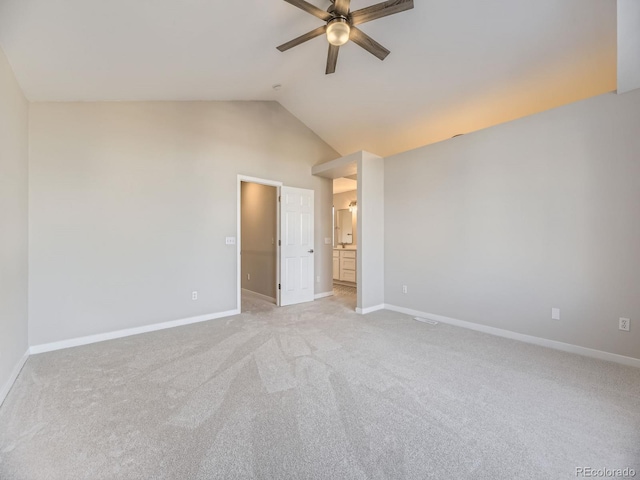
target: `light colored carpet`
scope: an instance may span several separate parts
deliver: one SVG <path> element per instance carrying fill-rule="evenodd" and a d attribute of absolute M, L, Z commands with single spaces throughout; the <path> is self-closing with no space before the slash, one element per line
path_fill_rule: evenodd
<path fill-rule="evenodd" d="M 363 317 L 353 313 L 354 296 L 338 296 L 299 306 L 280 308 L 256 299 L 244 299 L 245 313 L 239 316 L 31 357 L 0 411 L 0 479 L 242 479 L 574 479 L 577 467 L 635 468 L 640 478 L 640 370 L 545 349 L 446 325 L 431 326 L 392 312 L 377 312 Z"/>

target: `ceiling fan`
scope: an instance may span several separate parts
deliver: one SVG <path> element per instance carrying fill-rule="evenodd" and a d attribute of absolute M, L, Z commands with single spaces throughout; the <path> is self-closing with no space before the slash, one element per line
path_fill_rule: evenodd
<path fill-rule="evenodd" d="M 326 70 L 326 74 L 331 74 L 335 72 L 337 63 L 339 48 L 350 40 L 366 50 L 381 60 L 385 59 L 391 52 L 360 30 L 355 26 L 380 18 L 405 11 L 414 8 L 414 0 L 390 0 L 355 11 L 350 11 L 350 0 L 331 0 L 331 4 L 326 12 L 304 0 L 283 0 L 326 22 L 326 24 L 299 37 L 277 47 L 279 51 L 283 52 L 325 33 L 329 44 L 329 49 Z"/>

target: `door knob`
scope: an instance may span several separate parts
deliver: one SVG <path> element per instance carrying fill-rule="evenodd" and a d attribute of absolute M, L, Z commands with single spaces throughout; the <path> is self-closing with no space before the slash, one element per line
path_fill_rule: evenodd
<path fill-rule="evenodd" d="M 312 249 L 307 252 L 309 253 L 314 253 L 314 250 Z"/>

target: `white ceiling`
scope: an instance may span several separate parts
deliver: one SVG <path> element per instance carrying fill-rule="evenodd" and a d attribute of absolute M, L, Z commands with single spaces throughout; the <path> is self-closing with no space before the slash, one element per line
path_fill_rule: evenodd
<path fill-rule="evenodd" d="M 357 190 L 357 180 L 346 178 L 338 178 L 333 180 L 333 193 L 336 194 Z"/>
<path fill-rule="evenodd" d="M 0 0 L 0 41 L 29 100 L 35 101 L 158 100 L 277 100 L 343 155 L 362 149 L 384 156 L 616 89 L 616 0 L 417 0 L 413 10 L 362 25 L 362 29 L 393 52 L 383 63 L 352 43 L 341 49 L 336 75 L 324 76 L 327 42 L 322 36 L 282 54 L 274 47 L 322 24 L 318 19 L 280 0 Z M 351 0 L 353 10 L 373 4 L 378 0 Z M 325 9 L 330 0 L 309 0 Z M 271 88 L 275 83 L 284 85 L 278 93 Z"/>

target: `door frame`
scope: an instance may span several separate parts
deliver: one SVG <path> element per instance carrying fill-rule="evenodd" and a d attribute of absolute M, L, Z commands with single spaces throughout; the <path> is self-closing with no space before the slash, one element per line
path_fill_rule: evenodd
<path fill-rule="evenodd" d="M 274 180 L 264 179 L 238 174 L 237 177 L 237 234 L 236 238 L 237 276 L 237 309 L 241 314 L 241 295 L 242 289 L 241 284 L 242 280 L 241 265 L 241 218 L 241 182 L 260 184 L 268 186 L 276 187 L 277 191 L 277 197 L 279 198 L 281 193 L 281 189 L 283 182 Z M 276 245 L 279 245 L 280 239 L 280 210 L 278 202 L 276 200 L 276 216 L 277 220 L 276 233 Z M 276 284 L 280 284 L 280 247 L 276 248 Z M 280 307 L 280 291 L 276 290 L 276 305 Z"/>

